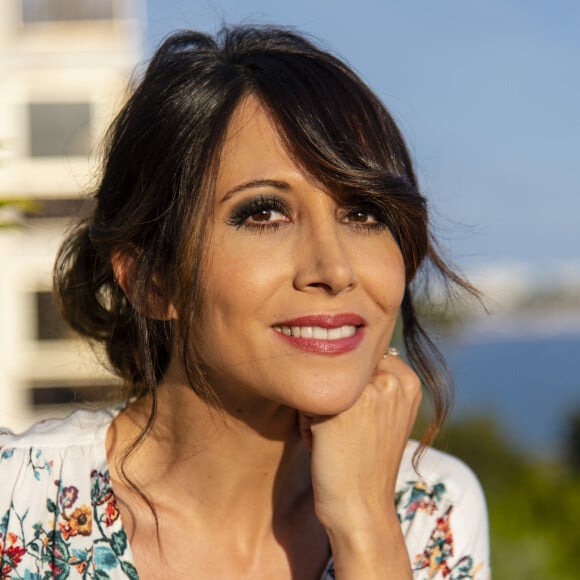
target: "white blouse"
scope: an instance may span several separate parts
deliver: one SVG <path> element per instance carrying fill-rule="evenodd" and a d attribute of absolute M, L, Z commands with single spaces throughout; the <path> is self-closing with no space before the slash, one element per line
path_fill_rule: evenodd
<path fill-rule="evenodd" d="M 138 580 L 138 575 L 110 481 L 105 448 L 106 431 L 119 409 L 104 409 L 97 411 L 78 410 L 65 419 L 40 422 L 21 435 L 0 429 L 0 579 L 47 580 L 51 579 Z M 396 506 L 416 580 L 487 580 L 490 576 L 487 514 L 483 493 L 475 476 L 465 464 L 446 454 L 429 449 L 420 462 L 421 480 L 410 465 L 417 443 L 412 442 L 405 451 L 397 482 Z M 334 565 L 331 557 L 320 580 L 334 579 Z"/>

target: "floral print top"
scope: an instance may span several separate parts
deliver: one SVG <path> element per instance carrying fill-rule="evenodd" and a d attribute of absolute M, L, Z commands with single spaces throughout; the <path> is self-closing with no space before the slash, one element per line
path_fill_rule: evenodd
<path fill-rule="evenodd" d="M 51 579 L 138 580 L 138 574 L 110 481 L 105 449 L 105 441 L 107 429 L 118 410 L 105 409 L 97 411 L 78 410 L 67 418 L 39 423 L 20 436 L 0 429 L 0 579 L 47 580 Z M 461 462 L 445 454 L 432 450 L 426 453 L 420 465 L 423 479 L 419 480 L 411 465 L 411 459 L 416 443 L 411 443 L 405 452 L 398 480 L 396 504 L 414 572 L 414 580 L 489 580 L 489 552 L 486 508 L 480 486 L 472 472 Z M 331 580 L 335 576 L 331 558 L 320 580 Z"/>

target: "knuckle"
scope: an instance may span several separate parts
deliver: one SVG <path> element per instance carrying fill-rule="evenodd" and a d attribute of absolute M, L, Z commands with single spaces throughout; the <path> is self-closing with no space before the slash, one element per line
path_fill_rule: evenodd
<path fill-rule="evenodd" d="M 421 381 L 418 375 L 417 375 L 413 370 L 409 381 L 410 385 L 410 390 L 415 391 L 420 393 L 421 391 Z"/>
<path fill-rule="evenodd" d="M 373 382 L 376 389 L 380 392 L 384 392 L 390 389 L 397 388 L 399 382 L 394 374 L 387 372 L 382 372 L 376 376 Z"/>
<path fill-rule="evenodd" d="M 421 381 L 417 375 L 414 372 L 412 379 L 409 381 L 408 392 L 411 398 L 418 401 L 421 401 L 423 396 L 422 389 L 422 385 Z"/>

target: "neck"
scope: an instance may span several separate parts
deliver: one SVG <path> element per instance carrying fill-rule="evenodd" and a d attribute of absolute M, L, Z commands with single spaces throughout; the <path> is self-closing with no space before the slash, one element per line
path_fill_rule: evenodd
<path fill-rule="evenodd" d="M 126 465 L 126 473 L 153 502 L 158 511 L 178 508 L 184 513 L 188 513 L 206 529 L 213 524 L 222 526 L 225 516 L 233 531 L 238 521 L 241 528 L 255 536 L 264 533 L 278 517 L 283 518 L 310 497 L 309 455 L 297 432 L 295 411 L 281 405 L 263 401 L 233 405 L 233 409 L 217 410 L 209 407 L 187 385 L 166 382 L 158 389 L 158 412 L 151 430 Z M 145 425 L 151 409 L 151 399 L 145 398 L 132 405 L 116 419 L 109 435 L 112 475 L 118 481 L 123 480 L 114 468 L 127 442 L 139 435 Z"/>

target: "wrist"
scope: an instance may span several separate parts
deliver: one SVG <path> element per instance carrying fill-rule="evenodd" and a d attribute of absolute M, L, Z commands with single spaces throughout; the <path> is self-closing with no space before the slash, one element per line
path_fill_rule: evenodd
<path fill-rule="evenodd" d="M 394 499 L 386 500 L 382 498 L 373 500 L 370 496 L 359 498 L 353 498 L 349 497 L 326 502 L 317 501 L 315 505 L 316 515 L 328 534 L 342 538 L 351 535 L 356 537 L 383 531 L 387 531 L 393 528 L 400 529 L 400 524 L 396 510 Z"/>
<path fill-rule="evenodd" d="M 361 579 L 408 580 L 412 579 L 411 564 L 398 518 L 394 515 L 389 516 L 369 517 L 344 525 L 329 527 L 327 531 L 335 564 L 336 578 L 340 580 Z"/>
<path fill-rule="evenodd" d="M 331 545 L 349 550 L 362 552 L 367 551 L 383 551 L 385 547 L 393 542 L 402 539 L 402 531 L 396 514 L 367 514 L 363 516 L 359 515 L 356 519 L 344 518 L 337 522 L 325 526 Z"/>

